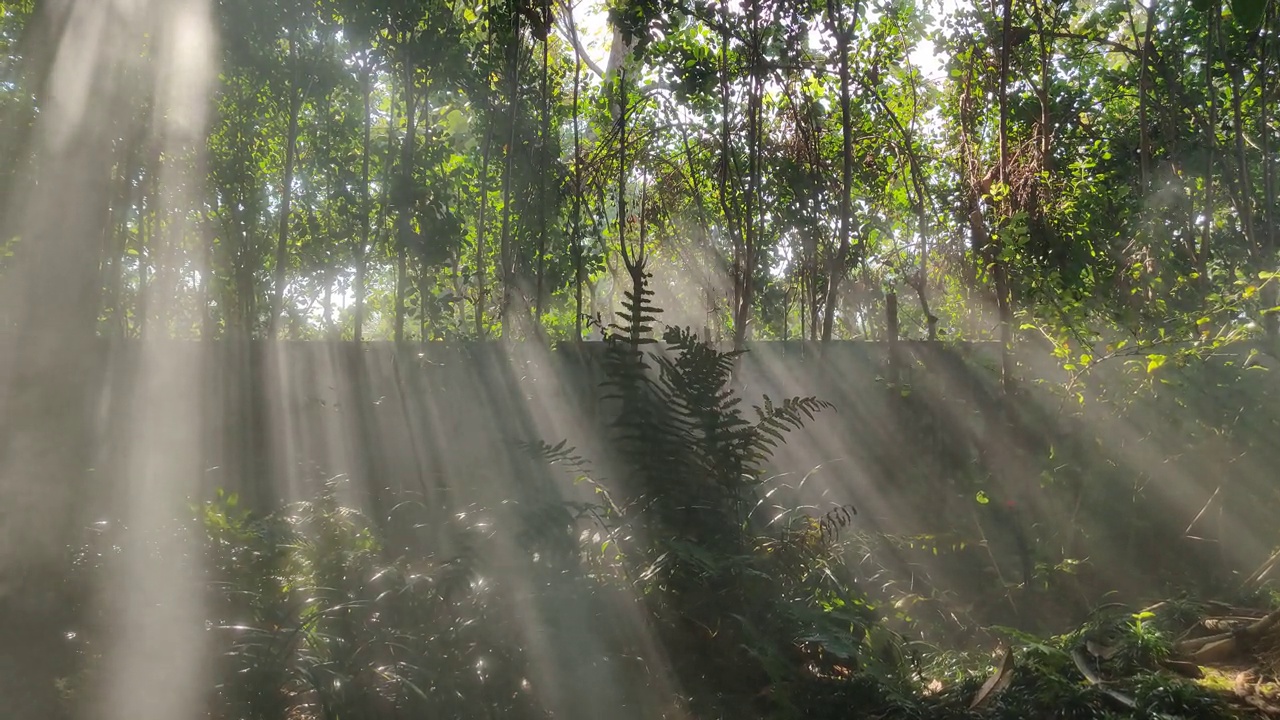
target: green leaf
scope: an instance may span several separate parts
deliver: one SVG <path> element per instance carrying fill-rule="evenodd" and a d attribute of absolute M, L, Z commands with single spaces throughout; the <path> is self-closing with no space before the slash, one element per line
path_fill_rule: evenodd
<path fill-rule="evenodd" d="M 1248 30 L 1253 30 L 1261 24 L 1270 0 L 1231 0 L 1232 15 L 1237 25 Z"/>
<path fill-rule="evenodd" d="M 1165 364 L 1167 360 L 1167 356 L 1160 354 L 1153 354 L 1148 357 L 1147 371 L 1149 374 L 1154 372 Z"/>
<path fill-rule="evenodd" d="M 988 504 L 990 500 L 985 491 L 979 491 L 975 497 L 976 500 L 979 504 L 984 505 Z"/>

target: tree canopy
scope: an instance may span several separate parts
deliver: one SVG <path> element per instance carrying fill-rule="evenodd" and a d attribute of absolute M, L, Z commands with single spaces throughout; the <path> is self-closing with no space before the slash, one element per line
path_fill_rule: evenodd
<path fill-rule="evenodd" d="M 94 275 L 99 333 L 116 336 L 343 338 L 417 340 L 590 336 L 595 321 L 619 308 L 629 266 L 640 262 L 654 272 L 669 319 L 738 345 L 749 339 L 1048 339 L 1077 367 L 1096 361 L 1124 342 L 1251 335 L 1275 342 L 1275 114 L 1276 18 L 1268 2 L 946 2 L 842 0 L 721 4 L 691 0 L 625 0 L 608 6 L 515 0 L 225 0 L 214 5 L 218 71 L 193 202 L 174 214 L 157 197 L 164 167 L 196 160 L 172 156 L 146 128 L 168 100 L 149 88 L 111 126 L 110 191 L 97 200 L 112 219 Z M 5 188 L 31 183 L 40 161 L 26 131 L 51 105 L 49 62 L 38 50 L 53 3 L 5 2 L 0 17 L 0 104 L 6 118 Z M 180 226 L 176 278 L 160 271 L 159 235 Z M 8 257 L 22 255 L 16 207 L 3 225 Z M 179 301 L 147 305 L 147 289 L 160 281 Z M 155 46 L 143 43 L 143 64 L 164 61 Z"/>

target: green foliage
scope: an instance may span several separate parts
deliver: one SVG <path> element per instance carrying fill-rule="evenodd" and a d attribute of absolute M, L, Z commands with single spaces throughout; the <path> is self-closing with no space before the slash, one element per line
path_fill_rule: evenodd
<path fill-rule="evenodd" d="M 1054 717 L 1087 719 L 1169 717 L 1238 718 L 1222 694 L 1161 669 L 1158 663 L 1167 653 L 1167 643 L 1161 640 L 1151 623 L 1175 622 L 1173 616 L 1163 611 L 1159 617 L 1150 612 L 1132 613 L 1114 611 L 1100 612 L 1071 634 L 1042 639 L 1008 628 L 992 628 L 1007 638 L 1014 657 L 1009 685 L 983 703 L 981 710 L 964 710 L 978 694 L 984 679 L 990 671 L 983 659 L 951 652 L 935 653 L 925 662 L 924 677 L 942 679 L 944 688 L 929 699 L 934 717 L 1013 718 L 1036 717 L 1051 713 Z M 1087 681 L 1080 670 L 1080 663 L 1097 664 L 1106 686 Z"/>
<path fill-rule="evenodd" d="M 371 338 L 408 324 L 415 340 L 521 334 L 527 320 L 555 338 L 573 337 L 583 316 L 614 315 L 631 280 L 620 268 L 621 242 L 640 239 L 651 266 L 678 272 L 661 304 L 723 336 L 746 327 L 758 337 L 873 337 L 887 332 L 886 291 L 917 297 L 899 307 L 899 333 L 907 337 L 990 338 L 991 329 L 981 316 L 999 265 L 1023 329 L 1072 346 L 1068 365 L 1110 356 L 1104 347 L 1132 334 L 1131 348 L 1199 336 L 1204 318 L 1220 344 L 1259 334 L 1276 344 L 1275 291 L 1264 280 L 1275 268 L 1275 188 L 1270 125 L 1278 114 L 1266 71 L 1276 63 L 1275 6 L 1267 0 L 1173 3 L 1135 9 L 1119 3 L 1014 6 L 1001 122 L 1001 17 L 996 6 L 964 2 L 942 13 L 915 1 L 873 8 L 850 2 L 784 3 L 760 0 L 735 8 L 663 0 L 627 0 L 589 17 L 554 4 L 436 0 L 230 0 L 214 4 L 220 67 L 205 158 L 159 158 L 151 141 L 155 101 L 111 122 L 110 141 L 120 152 L 98 310 L 104 331 L 134 334 L 161 318 L 167 334 L 261 334 L 279 272 L 292 337 L 353 336 L 357 291 Z M 39 92 L 42 56 L 21 39 L 34 5 L 9 2 L 0 21 L 0 104 L 12 118 L 3 187 L 16 187 Z M 173 220 L 160 211 L 159 168 L 195 159 L 207 178 L 188 213 L 201 232 L 180 248 L 174 271 L 183 276 L 183 317 L 165 317 L 142 301 L 150 277 L 167 272 L 153 241 Z M 929 42 L 942 62 L 936 77 L 920 64 Z M 296 145 L 292 187 L 284 187 L 285 156 Z M 627 76 L 626 98 L 613 98 L 619 70 Z M 587 36 L 618 31 L 604 48 Z M 7 256 L 17 243 L 15 229 L 0 244 Z M 851 58 L 849 78 L 840 80 L 839 58 Z M 147 47 L 138 72 L 155 61 Z M 278 236 L 290 237 L 277 261 Z"/>
<path fill-rule="evenodd" d="M 597 517 L 606 529 L 607 546 L 651 614 L 680 676 L 687 678 L 695 706 L 745 712 L 752 696 L 769 687 L 783 688 L 809 675 L 807 664 L 861 666 L 873 653 L 873 616 L 840 564 L 835 530 L 848 522 L 853 510 L 841 507 L 820 518 L 778 507 L 768 522 L 756 511 L 765 500 L 765 464 L 787 433 L 833 406 L 814 398 L 792 398 L 776 404 L 767 397 L 749 419 L 731 382 L 740 353 L 719 351 L 682 328 L 668 327 L 658 350 L 648 335 L 659 311 L 649 305 L 643 280 L 628 296 L 629 310 L 613 328 L 602 357 L 608 398 L 613 400 L 608 465 L 617 476 L 608 482 L 594 475 L 589 464 L 563 441 L 554 446 L 538 443 L 528 446 L 536 455 L 590 481 L 607 500 Z M 773 697 L 778 710 L 801 700 L 780 692 Z"/>
<path fill-rule="evenodd" d="M 485 547 L 491 537 L 483 508 L 467 508 L 437 533 L 454 549 L 448 554 L 400 553 L 385 543 L 383 536 L 391 527 L 421 528 L 431 517 L 423 503 L 407 496 L 383 523 L 376 523 L 338 502 L 347 482 L 337 478 L 322 485 L 315 498 L 264 517 L 242 509 L 237 495 L 219 492 L 216 500 L 194 507 L 195 527 L 203 531 L 208 593 L 204 604 L 213 655 L 208 682 L 209 710 L 216 716 L 273 719 L 292 717 L 380 718 L 400 713 L 457 717 L 544 717 L 522 686 L 530 671 L 513 635 L 510 587 L 485 569 Z M 98 628 L 90 627 L 75 640 L 85 657 L 86 678 L 68 686 L 79 694 L 91 691 L 97 672 Z M 127 528 L 91 541 L 84 551 L 86 570 L 109 570 L 111 560 L 103 555 Z"/>

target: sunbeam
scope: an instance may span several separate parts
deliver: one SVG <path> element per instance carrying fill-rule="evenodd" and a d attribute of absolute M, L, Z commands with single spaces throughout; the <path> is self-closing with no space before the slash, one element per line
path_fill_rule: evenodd
<path fill-rule="evenodd" d="M 1280 492 L 1275 483 L 1280 319 L 1275 70 L 1280 66 L 1280 15 L 1268 1 L 1060 4 L 949 0 L 663 3 L 634 0 L 0 0 L 0 717 L 70 720 L 260 720 L 853 718 L 1231 717 L 1280 714 Z"/>

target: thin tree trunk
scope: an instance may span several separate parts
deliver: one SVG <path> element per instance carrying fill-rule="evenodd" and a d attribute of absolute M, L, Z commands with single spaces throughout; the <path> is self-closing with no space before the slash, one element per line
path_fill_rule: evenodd
<path fill-rule="evenodd" d="M 785 342 L 789 339 L 791 304 L 795 288 L 795 278 L 791 275 L 784 290 L 782 313 L 782 325 L 781 340 Z"/>
<path fill-rule="evenodd" d="M 479 206 L 477 214 L 477 235 L 475 261 L 476 265 L 476 290 L 474 314 L 476 338 L 483 340 L 486 334 L 484 322 L 488 291 L 485 271 L 487 263 L 486 251 L 487 211 L 489 204 L 488 184 L 493 135 L 491 128 L 486 122 L 480 174 L 479 195 Z M 491 115 L 490 94 L 485 92 L 483 111 L 486 118 Z M 490 24 L 487 29 L 486 51 L 491 51 L 493 43 L 492 28 Z"/>
<path fill-rule="evenodd" d="M 211 237 L 210 251 L 211 257 L 210 271 L 215 278 L 227 278 L 217 282 L 215 295 L 218 306 L 214 322 L 220 322 L 221 327 L 220 334 L 226 337 L 233 334 L 237 324 L 238 301 L 235 290 L 236 273 L 235 256 L 239 244 L 238 237 L 239 230 L 225 194 L 222 190 L 213 191 L 211 202 L 212 210 L 211 217 L 219 217 L 218 229 L 214 232 L 218 237 L 216 244 Z"/>
<path fill-rule="evenodd" d="M 840 79 L 840 99 L 842 146 L 842 158 L 839 230 L 840 236 L 836 253 L 829 260 L 827 284 L 823 313 L 821 338 L 825 343 L 832 339 L 834 327 L 834 318 L 840 282 L 847 270 L 851 246 L 851 203 L 853 156 L 851 102 L 850 38 L 854 25 L 846 25 L 842 16 L 842 3 L 833 0 L 828 6 L 828 23 L 836 37 Z M 853 24 L 857 22 L 858 6 L 855 5 Z"/>
<path fill-rule="evenodd" d="M 1009 68 L 1012 37 L 1012 0 L 1003 0 L 1002 38 L 1000 65 L 999 114 L 999 180 L 1004 185 L 1008 180 L 1008 118 L 1009 114 L 1008 91 Z M 1001 379 L 1004 392 L 1008 395 L 1012 389 L 1013 375 L 1012 344 L 1012 319 L 1010 287 L 1006 263 L 997 256 L 994 265 L 1002 351 Z"/>
<path fill-rule="evenodd" d="M 1197 260 L 1197 268 L 1200 275 L 1200 285 L 1207 291 L 1210 286 L 1209 270 L 1212 230 L 1215 212 L 1215 199 L 1214 195 L 1215 183 L 1214 174 L 1217 134 L 1217 93 L 1214 81 L 1214 65 L 1216 61 L 1217 35 L 1218 19 L 1215 13 L 1208 13 L 1206 45 L 1206 89 L 1209 96 L 1206 170 L 1204 178 L 1205 190 L 1205 203 L 1203 211 L 1205 222 L 1202 232 Z"/>
<path fill-rule="evenodd" d="M 1241 98 L 1243 90 L 1243 69 L 1237 65 L 1232 70 L 1232 107 L 1239 190 L 1238 210 L 1240 217 L 1242 230 L 1251 252 L 1256 254 L 1260 247 L 1257 241 L 1253 219 L 1253 200 L 1252 183 L 1244 139 L 1244 122 Z"/>
<path fill-rule="evenodd" d="M 199 223 L 200 231 L 199 243 L 201 248 L 202 266 L 200 298 L 201 328 L 200 339 L 206 341 L 214 340 L 218 334 L 217 323 L 213 312 L 214 280 L 216 276 L 216 263 L 214 247 L 215 230 L 211 219 L 206 219 Z"/>
<path fill-rule="evenodd" d="M 228 235 L 235 245 L 227 250 L 228 264 L 231 275 L 231 282 L 228 289 L 229 308 L 226 323 L 229 331 L 240 339 L 250 336 L 250 314 L 247 308 L 248 299 L 245 287 L 245 261 L 249 244 L 246 226 L 242 218 L 243 212 L 238 198 L 233 196 L 226 201 L 225 205 L 230 218 Z"/>
<path fill-rule="evenodd" d="M 398 187 L 399 181 L 396 175 L 395 164 L 398 126 L 397 111 L 397 100 L 399 96 L 399 74 L 393 70 L 390 74 L 389 109 L 382 189 L 382 195 L 379 212 L 378 231 L 373 234 L 373 242 L 376 248 L 380 237 L 386 246 L 395 246 L 394 233 L 398 231 L 398 217 L 394 222 L 394 228 L 388 218 L 390 214 L 396 210 L 397 202 L 394 188 Z"/>
<path fill-rule="evenodd" d="M 287 276 L 288 252 L 288 237 L 299 119 L 303 98 L 298 69 L 299 62 L 296 38 L 290 38 L 290 57 L 294 66 L 293 82 L 290 88 L 288 128 L 286 138 L 278 238 L 275 257 L 274 283 L 268 334 L 273 339 L 279 338 L 280 318 L 284 303 L 284 289 Z"/>
<path fill-rule="evenodd" d="M 1051 103 L 1049 97 L 1049 91 L 1051 80 L 1051 70 L 1049 37 L 1045 30 L 1045 22 L 1043 6 L 1037 5 L 1036 22 L 1039 37 L 1040 71 L 1040 85 L 1036 92 L 1041 107 L 1040 128 L 1040 160 L 1042 169 L 1047 173 L 1052 173 L 1051 139 L 1052 135 Z"/>
<path fill-rule="evenodd" d="M 108 325 L 113 335 L 118 331 L 119 337 L 124 337 L 127 330 L 127 315 L 124 310 L 122 297 L 124 276 L 123 263 L 127 250 L 130 231 L 129 218 L 133 200 L 132 193 L 135 153 L 134 148 L 124 154 L 122 161 L 116 218 L 113 223 L 114 243 L 110 250 L 110 271 L 106 293 L 103 304 L 104 309 L 110 313 L 110 321 Z"/>
<path fill-rule="evenodd" d="M 888 348 L 888 360 L 890 379 L 895 383 L 900 382 L 900 370 L 901 364 L 899 354 L 900 326 L 899 317 L 898 298 L 895 291 L 889 290 L 885 295 L 886 333 L 886 340 Z"/>
<path fill-rule="evenodd" d="M 258 264 L 258 255 L 251 237 L 249 224 L 242 210 L 237 210 L 233 205 L 232 212 L 239 230 L 238 235 L 240 245 L 236 266 L 236 290 L 239 312 L 239 324 L 242 337 L 247 339 L 253 335 L 258 318 L 257 313 L 258 304 L 257 289 L 255 285 L 254 269 Z"/>
<path fill-rule="evenodd" d="M 574 166 L 575 188 L 573 203 L 573 245 L 575 281 L 575 340 L 580 343 L 583 339 L 583 289 L 585 261 L 585 250 L 581 230 L 581 202 L 583 189 L 582 184 L 581 154 L 579 120 L 579 99 L 581 76 L 581 62 L 575 55 L 572 109 L 572 117 L 574 144 Z"/>
<path fill-rule="evenodd" d="M 730 38 L 730 24 L 727 0 L 720 2 L 721 33 L 720 40 L 721 44 L 719 61 L 721 101 L 721 156 L 719 166 L 718 196 L 727 229 L 733 240 L 732 272 L 733 292 L 731 314 L 735 323 L 737 312 L 744 290 L 743 285 L 745 245 L 745 234 L 741 232 L 735 219 L 737 212 L 730 200 L 732 149 L 730 129 L 731 100 L 729 66 Z"/>
<path fill-rule="evenodd" d="M 424 343 L 427 341 L 427 316 L 425 302 L 428 292 L 428 280 L 426 268 L 424 263 L 418 262 L 418 274 L 417 291 L 419 296 L 418 303 L 419 333 L 419 340 Z"/>
<path fill-rule="evenodd" d="M 476 266 L 476 291 L 474 316 L 476 337 L 482 340 L 486 335 L 484 322 L 487 293 L 485 268 L 487 263 L 486 252 L 487 210 L 489 203 L 488 190 L 489 168 L 492 145 L 492 133 L 486 129 L 482 151 L 482 159 L 480 173 L 479 204 L 477 216 L 477 236 L 475 262 Z"/>
<path fill-rule="evenodd" d="M 517 129 L 519 98 L 519 79 L 518 75 L 520 36 L 519 14 L 513 10 L 512 15 L 513 31 L 508 70 L 511 76 L 508 98 L 510 127 L 505 159 L 502 195 L 503 208 L 500 252 L 502 295 L 499 311 L 501 338 L 511 338 L 510 311 L 514 278 L 514 265 L 511 232 L 511 198 L 513 166 Z"/>
<path fill-rule="evenodd" d="M 1264 262 L 1269 266 L 1274 265 L 1276 253 L 1276 199 L 1271 127 L 1272 80 L 1276 67 L 1274 56 L 1275 36 L 1273 31 L 1263 39 L 1263 56 L 1260 65 L 1260 126 L 1258 132 L 1261 144 L 1264 200 L 1263 206 L 1264 238 Z M 1275 312 L 1268 312 L 1264 318 L 1264 330 L 1270 342 L 1272 352 L 1280 352 L 1280 316 Z M 1280 304 L 1280 288 L 1274 279 L 1266 283 L 1262 296 L 1264 308 L 1270 310 Z M 1270 12 L 1273 21 L 1277 14 L 1274 4 Z"/>
<path fill-rule="evenodd" d="M 910 284 L 916 292 L 926 323 L 927 337 L 929 341 L 936 341 L 939 318 L 932 313 L 928 295 L 928 237 L 931 230 L 926 202 L 927 198 L 923 178 L 918 172 L 914 149 L 910 149 L 910 169 L 916 190 L 915 207 L 918 219 L 918 232 L 921 238 L 920 261 L 914 278 L 910 279 Z"/>
<path fill-rule="evenodd" d="M 362 76 L 364 120 L 363 134 L 361 234 L 356 249 L 354 286 L 353 290 L 354 298 L 353 338 L 356 343 L 363 342 L 363 331 L 365 308 L 367 260 L 366 256 L 370 233 L 370 219 L 372 211 L 370 187 L 370 167 L 372 119 L 371 98 L 373 87 L 373 75 L 371 67 L 366 67 Z M 368 57 L 365 62 L 372 62 Z"/>
<path fill-rule="evenodd" d="M 404 246 L 398 243 L 396 254 L 395 311 L 393 334 L 393 341 L 398 344 L 404 342 L 404 327 L 406 312 L 405 294 L 407 289 L 407 260 Z"/>
<path fill-rule="evenodd" d="M 336 328 L 333 322 L 332 311 L 332 289 L 335 278 L 335 273 L 332 268 L 328 268 L 324 274 L 325 281 L 322 301 L 323 305 L 323 315 L 322 322 L 324 329 L 326 340 L 335 340 L 337 335 Z"/>
<path fill-rule="evenodd" d="M 536 245 L 537 252 L 535 300 L 535 327 L 540 333 L 544 304 L 545 263 L 548 226 L 548 208 L 549 204 L 548 191 L 550 183 L 540 183 L 539 222 L 539 233 Z M 550 27 L 542 27 L 543 45 L 541 81 L 542 120 L 540 156 L 541 164 L 540 173 L 551 174 L 550 162 L 551 118 L 549 79 L 549 47 Z M 551 8 L 548 0 L 542 0 L 545 22 L 550 23 Z"/>
<path fill-rule="evenodd" d="M 638 263 L 631 263 L 626 242 L 626 177 L 627 173 L 626 154 L 628 107 L 626 80 L 626 70 L 624 66 L 617 71 L 617 96 L 619 100 L 619 112 L 618 116 L 619 134 L 617 183 L 617 237 L 621 257 L 628 272 L 638 302 L 640 296 L 640 279 Z M 632 318 L 630 323 L 632 347 L 638 345 L 640 318 Z M 619 285 L 616 274 L 611 289 L 611 293 Z"/>
<path fill-rule="evenodd" d="M 147 266 L 152 254 L 153 239 L 156 234 L 159 220 L 158 210 L 155 206 L 158 193 L 155 178 L 158 171 L 159 158 L 158 153 L 151 160 L 144 183 L 142 196 L 143 208 L 139 218 L 138 249 L 138 290 L 134 300 L 136 333 L 139 338 L 146 336 L 150 318 L 150 308 L 148 287 L 154 280 L 154 276 L 148 274 Z"/>
<path fill-rule="evenodd" d="M 739 279 L 741 287 L 735 312 L 733 348 L 740 351 L 749 337 L 749 327 L 754 301 L 755 278 L 758 262 L 759 229 L 763 219 L 758 197 L 762 168 L 761 152 L 763 125 L 763 81 L 760 51 L 762 41 L 760 29 L 761 10 L 758 0 L 753 0 L 748 10 L 750 19 L 752 43 L 748 51 L 750 59 L 748 102 L 748 183 L 743 212 L 745 218 Z"/>
<path fill-rule="evenodd" d="M 1151 150 L 1148 123 L 1148 86 L 1150 82 L 1149 61 L 1148 54 L 1152 44 L 1155 22 L 1156 2 L 1152 0 L 1146 7 L 1146 17 L 1147 23 L 1140 53 L 1140 69 L 1138 93 L 1139 107 L 1139 123 L 1140 143 L 1139 147 L 1140 163 L 1140 187 L 1144 197 L 1150 190 L 1150 164 Z M 1011 40 L 1007 33 L 1005 39 L 1006 44 Z M 1007 49 L 1003 53 L 1007 57 Z"/>
<path fill-rule="evenodd" d="M 482 152 L 482 159 L 480 173 L 479 206 L 477 216 L 477 236 L 475 262 L 476 266 L 476 291 L 474 315 L 476 338 L 483 339 L 486 335 L 484 323 L 487 296 L 486 275 L 485 271 L 487 262 L 486 253 L 487 210 L 489 203 L 488 190 L 489 168 L 492 146 L 492 133 L 486 130 Z"/>
<path fill-rule="evenodd" d="M 404 342 L 405 296 L 407 289 L 406 251 L 411 238 L 411 224 L 413 175 L 416 144 L 414 74 L 414 65 L 407 57 L 404 62 L 404 93 L 406 105 L 406 133 L 402 146 L 401 182 L 398 221 L 397 264 L 394 330 L 394 342 L 399 343 Z"/>

